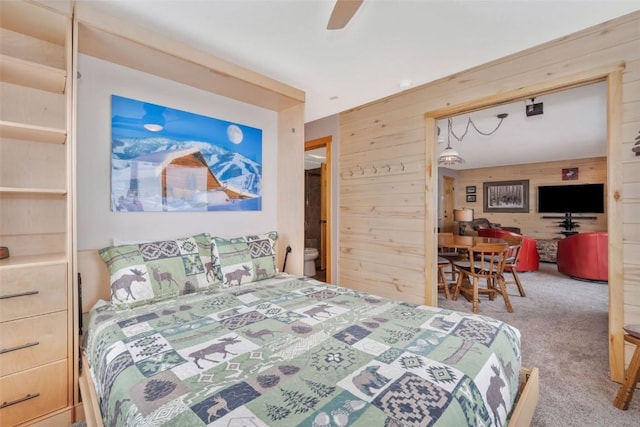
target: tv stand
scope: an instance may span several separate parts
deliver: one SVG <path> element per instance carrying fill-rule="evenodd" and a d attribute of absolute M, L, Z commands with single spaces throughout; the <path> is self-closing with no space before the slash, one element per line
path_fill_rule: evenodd
<path fill-rule="evenodd" d="M 563 220 L 558 222 L 558 226 L 563 228 L 563 230 L 559 232 L 566 237 L 572 235 L 579 233 L 576 229 L 580 226 L 578 222 L 574 221 L 575 219 L 590 220 L 594 220 L 598 218 L 594 216 L 587 216 L 573 217 L 571 212 L 567 212 L 562 216 L 543 216 L 542 219 L 559 219 Z"/>

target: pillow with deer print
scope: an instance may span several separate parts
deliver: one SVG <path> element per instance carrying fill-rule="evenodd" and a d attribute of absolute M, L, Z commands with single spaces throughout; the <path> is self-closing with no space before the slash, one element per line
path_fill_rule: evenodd
<path fill-rule="evenodd" d="M 222 287 L 228 287 L 237 286 L 273 277 L 276 273 L 275 246 L 278 236 L 277 232 L 273 231 L 265 234 L 249 235 L 227 239 L 219 237 L 212 237 L 212 260 L 214 265 L 219 265 L 222 273 L 218 278 L 222 283 Z"/>
<path fill-rule="evenodd" d="M 180 239 L 113 246 L 100 249 L 99 254 L 106 264 L 110 273 L 111 303 L 120 308 L 133 307 L 173 297 L 218 287 L 220 282 L 215 279 L 220 275 L 219 266 L 214 266 L 211 261 L 211 238 L 206 232 L 198 235 Z"/>

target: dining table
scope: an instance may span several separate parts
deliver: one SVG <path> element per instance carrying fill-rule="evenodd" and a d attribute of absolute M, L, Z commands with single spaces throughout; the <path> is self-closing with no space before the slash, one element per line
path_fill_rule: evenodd
<path fill-rule="evenodd" d="M 494 243 L 507 243 L 505 239 L 498 238 L 474 236 L 452 235 L 438 235 L 438 248 L 455 249 L 465 249 L 467 250 L 479 244 L 485 243 L 489 244 Z"/>

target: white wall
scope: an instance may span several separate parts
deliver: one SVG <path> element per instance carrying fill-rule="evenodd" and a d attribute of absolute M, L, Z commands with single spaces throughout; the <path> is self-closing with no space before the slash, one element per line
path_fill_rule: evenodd
<path fill-rule="evenodd" d="M 239 235 L 259 233 L 277 229 L 277 113 L 233 100 L 84 55 L 79 55 L 79 63 L 77 129 L 77 237 L 79 250 L 96 249 L 112 244 L 114 238 L 125 240 L 153 240 L 179 237 L 206 231 L 215 235 L 230 237 Z M 262 211 L 244 212 L 111 212 L 110 205 L 111 142 L 110 138 L 111 120 L 110 98 L 114 94 L 224 120 L 237 122 L 263 130 L 263 190 Z"/>

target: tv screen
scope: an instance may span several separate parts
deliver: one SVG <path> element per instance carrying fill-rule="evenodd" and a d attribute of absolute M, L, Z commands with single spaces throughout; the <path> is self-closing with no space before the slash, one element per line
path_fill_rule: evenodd
<path fill-rule="evenodd" d="M 604 213 L 604 184 L 598 184 L 565 185 L 545 186 L 538 186 L 538 212 L 543 213 Z"/>

